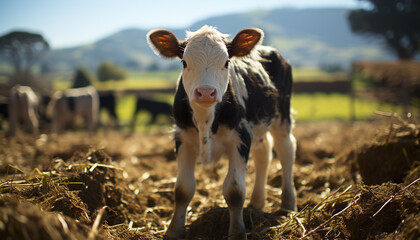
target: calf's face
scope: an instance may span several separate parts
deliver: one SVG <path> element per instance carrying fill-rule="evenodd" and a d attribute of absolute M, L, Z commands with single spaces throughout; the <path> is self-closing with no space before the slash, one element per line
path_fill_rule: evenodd
<path fill-rule="evenodd" d="M 229 58 L 227 48 L 223 38 L 221 35 L 195 35 L 197 36 L 192 36 L 185 48 L 182 60 L 183 67 L 182 74 L 183 83 L 191 105 L 197 104 L 201 106 L 210 106 L 222 100 L 222 96 L 227 89 L 228 79 Z"/>
<path fill-rule="evenodd" d="M 187 38 L 180 42 L 170 31 L 164 30 L 153 30 L 148 33 L 148 39 L 149 43 L 158 55 L 169 58 L 179 57 L 183 65 L 182 74 L 182 79 L 184 87 L 191 105 L 193 109 L 197 106 L 208 108 L 221 101 L 228 85 L 229 75 L 230 58 L 235 57 L 242 57 L 248 55 L 251 51 L 262 39 L 263 33 L 260 29 L 252 28 L 245 29 L 239 32 L 232 41 L 227 41 L 227 35 L 221 33 L 212 27 L 206 26 L 195 32 L 187 32 Z"/>

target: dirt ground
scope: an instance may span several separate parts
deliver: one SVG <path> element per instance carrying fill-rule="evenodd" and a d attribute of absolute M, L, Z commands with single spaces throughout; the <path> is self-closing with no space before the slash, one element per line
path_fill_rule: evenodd
<path fill-rule="evenodd" d="M 4 131 L 0 131 L 0 239 L 162 239 L 170 221 L 174 198 L 173 194 L 176 172 L 174 145 L 169 127 L 150 132 L 129 134 L 113 131 L 101 131 L 93 136 L 80 132 L 70 132 L 60 135 L 41 135 L 36 138 L 22 133 L 13 138 L 7 138 Z M 341 122 L 297 123 L 294 132 L 298 142 L 298 147 L 294 178 L 298 199 L 298 212 L 286 213 L 280 209 L 281 200 L 281 167 L 275 158 L 270 168 L 267 190 L 268 196 L 265 208 L 261 211 L 245 207 L 244 216 L 249 239 L 420 239 L 420 138 L 418 125 L 396 118 L 379 117 L 377 121 L 352 123 Z M 222 159 L 213 170 L 203 168 L 200 164 L 196 168 L 197 190 L 188 210 L 186 239 L 226 239 L 229 219 L 228 212 L 222 194 L 222 185 L 227 169 L 226 159 Z M 254 174 L 253 162 L 251 158 L 248 166 L 246 207 L 248 205 Z"/>

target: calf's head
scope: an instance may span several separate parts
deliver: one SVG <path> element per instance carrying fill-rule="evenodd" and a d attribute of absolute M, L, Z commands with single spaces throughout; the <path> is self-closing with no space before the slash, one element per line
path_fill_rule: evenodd
<path fill-rule="evenodd" d="M 228 85 L 230 58 L 235 57 L 243 57 L 248 55 L 256 45 L 262 41 L 263 35 L 262 30 L 255 28 L 248 28 L 241 31 L 230 41 L 227 40 L 227 35 L 221 33 L 214 28 L 208 26 L 204 26 L 196 32 L 187 32 L 187 38 L 180 42 L 175 35 L 167 30 L 158 29 L 150 31 L 147 36 L 149 43 L 157 54 L 167 58 L 180 58 L 183 65 L 182 74 L 183 84 L 191 105 L 193 109 L 197 107 L 208 108 L 221 101 Z"/>

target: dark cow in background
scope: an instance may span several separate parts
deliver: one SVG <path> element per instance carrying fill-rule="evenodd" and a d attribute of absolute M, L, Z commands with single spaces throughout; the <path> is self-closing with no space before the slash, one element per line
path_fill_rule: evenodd
<path fill-rule="evenodd" d="M 31 88 L 27 86 L 16 85 L 11 88 L 9 99 L 8 109 L 9 127 L 9 136 L 16 136 L 16 129 L 18 125 L 22 122 L 25 126 L 25 130 L 29 132 L 34 134 L 38 134 L 39 130 L 39 117 L 38 115 L 39 101 L 37 96 Z"/>
<path fill-rule="evenodd" d="M 0 129 L 3 129 L 3 120 L 7 120 L 8 118 L 8 99 L 9 98 L 0 96 Z"/>
<path fill-rule="evenodd" d="M 99 109 L 102 110 L 102 109 L 107 111 L 111 121 L 112 121 L 115 128 L 118 129 L 120 128 L 120 124 L 118 116 L 116 112 L 117 102 L 117 97 L 115 92 L 113 91 L 107 91 L 103 92 L 99 92 Z M 104 125 L 100 119 L 99 120 L 99 125 L 102 126 Z"/>
<path fill-rule="evenodd" d="M 159 115 L 164 115 L 170 117 L 172 111 L 172 107 L 169 103 L 161 102 L 147 98 L 142 97 L 138 96 L 136 101 L 136 105 L 135 110 L 133 114 L 130 126 L 131 126 L 131 130 L 134 131 L 138 113 L 142 110 L 148 111 L 151 115 L 151 118 L 148 124 L 155 123 Z"/>
<path fill-rule="evenodd" d="M 53 133 L 58 133 L 68 124 L 74 122 L 76 116 L 83 116 L 87 130 L 92 133 L 96 130 L 99 114 L 99 97 L 97 92 L 93 86 L 88 86 L 88 87 L 69 89 L 63 91 L 59 91 L 53 94 L 50 102 L 49 102 L 47 111 L 51 119 L 52 126 L 51 128 Z"/>
<path fill-rule="evenodd" d="M 186 209 L 193 197 L 196 185 L 194 174 L 195 165 L 198 157 L 205 164 L 215 161 L 225 154 L 229 160 L 229 169 L 223 185 L 223 194 L 229 209 L 230 219 L 228 239 L 246 239 L 246 232 L 243 216 L 243 207 L 245 199 L 245 176 L 250 152 L 255 162 L 256 176 L 250 204 L 257 209 L 262 209 L 265 203 L 266 193 L 267 170 L 272 158 L 272 146 L 276 151 L 282 165 L 282 208 L 288 210 L 296 210 L 296 196 L 292 173 L 297 142 L 291 132 L 292 124 L 290 113 L 290 98 L 292 82 L 291 67 L 274 48 L 259 45 L 263 38 L 263 31 L 256 28 L 248 28 L 241 31 L 229 42 L 226 35 L 209 26 L 205 26 L 195 32 L 188 32 L 185 40 L 179 41 L 175 35 L 167 30 L 157 29 L 148 33 L 148 41 L 156 53 L 167 58 L 180 58 L 183 65 L 182 75 L 179 80 L 173 107 L 173 113 L 176 125 L 175 142 L 178 167 L 178 173 L 175 188 L 175 207 L 173 217 L 165 236 L 171 238 L 177 238 L 182 236 L 185 230 Z"/>

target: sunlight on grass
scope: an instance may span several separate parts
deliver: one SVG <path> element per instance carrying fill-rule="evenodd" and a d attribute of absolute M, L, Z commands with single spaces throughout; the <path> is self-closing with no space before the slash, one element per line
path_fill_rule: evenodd
<path fill-rule="evenodd" d="M 119 98 L 117 104 L 117 114 L 122 125 L 129 129 L 129 128 L 133 115 L 136 105 L 136 96 L 132 95 L 126 95 Z M 162 126 L 167 126 L 169 132 L 170 119 L 163 115 L 158 115 L 156 123 L 148 124 L 152 117 L 150 113 L 146 111 L 140 110 L 137 116 L 135 128 L 136 131 L 143 131 L 158 130 L 162 128 Z M 154 98 L 155 100 L 165 102 L 172 103 L 173 98 L 173 94 L 157 94 Z M 109 119 L 106 113 L 101 113 L 101 118 L 105 123 Z"/>
<path fill-rule="evenodd" d="M 119 81 L 118 81 L 96 82 L 92 84 L 100 91 L 113 90 L 117 91 L 121 91 L 129 89 L 153 89 L 166 88 L 170 88 L 175 86 L 175 84 L 167 81 L 158 80 L 150 81 L 139 81 L 135 79 L 127 79 L 129 80 Z"/>
<path fill-rule="evenodd" d="M 170 88 L 175 86 L 179 77 L 179 71 L 157 71 L 153 72 L 137 71 L 131 71 L 127 73 L 127 78 L 119 81 L 112 81 L 103 82 L 95 81 L 92 83 L 99 91 L 112 90 L 120 91 L 130 89 L 147 89 Z M 310 81 L 340 81 L 347 80 L 347 73 L 343 72 L 335 73 L 328 73 L 316 67 L 298 67 L 293 69 L 293 77 L 295 82 Z M 54 90 L 63 90 L 71 87 L 72 83 L 69 79 L 64 79 L 59 77 L 54 82 Z"/>
<path fill-rule="evenodd" d="M 179 75 L 179 71 L 163 71 L 151 72 L 133 71 L 128 73 L 126 79 L 117 81 L 113 80 L 108 81 L 104 82 L 95 81 L 91 84 L 100 91 L 113 90 L 117 91 L 121 91 L 129 89 L 150 89 L 167 88 L 171 88 L 175 86 L 177 82 Z M 72 81 L 68 79 L 57 78 L 54 82 L 53 86 L 55 90 L 62 90 L 70 88 L 72 84 Z"/>
<path fill-rule="evenodd" d="M 334 120 L 350 120 L 351 116 L 351 106 L 350 104 L 351 100 L 349 96 L 344 94 L 331 94 L 317 93 L 315 94 L 295 94 L 292 98 L 292 106 L 296 112 L 294 116 L 297 121 L 311 121 Z M 355 99 L 355 116 L 356 120 L 364 120 L 372 118 L 375 110 L 386 111 L 391 111 L 399 113 L 402 113 L 402 108 L 388 104 L 380 104 L 371 101 L 360 99 Z M 128 95 L 119 98 L 117 112 L 122 124 L 126 125 L 130 122 L 134 111 L 136 98 L 132 95 Z M 149 114 L 145 112 L 140 112 L 138 118 L 137 125 L 137 129 L 142 125 L 146 124 L 150 118 Z M 173 97 L 170 93 L 156 98 L 160 101 L 172 102 Z"/>
<path fill-rule="evenodd" d="M 351 100 L 349 95 L 343 94 L 332 94 L 317 93 L 313 94 L 294 94 L 292 98 L 292 107 L 296 110 L 295 118 L 299 121 L 316 121 L 337 119 L 344 120 L 349 120 L 351 117 Z M 144 89 L 167 88 L 174 87 L 179 76 L 179 71 L 165 72 L 142 72 L 129 72 L 127 79 L 120 81 L 98 82 L 96 81 L 92 84 L 99 90 L 114 90 L 121 91 L 131 89 Z M 355 99 L 355 118 L 359 120 L 372 118 L 374 110 L 402 112 L 402 108 L 388 104 L 380 104 L 376 102 L 362 99 Z M 305 81 L 310 79 L 314 79 L 322 81 L 334 81 L 340 78 L 347 78 L 346 73 L 327 73 L 315 67 L 301 67 L 293 69 L 293 74 L 296 81 Z M 136 97 L 132 95 L 121 96 L 118 100 L 117 113 L 123 126 L 130 123 L 135 106 Z M 173 103 L 173 94 L 155 94 L 154 98 L 158 101 Z M 150 114 L 143 112 L 139 114 L 136 129 L 139 129 L 139 125 L 145 125 L 150 118 Z M 66 89 L 71 85 L 71 81 L 56 81 L 54 85 L 56 89 Z M 356 83 L 358 88 L 364 88 L 365 86 Z M 106 118 L 105 114 L 101 114 L 101 118 Z"/>
<path fill-rule="evenodd" d="M 64 81 L 56 80 L 53 83 L 53 89 L 56 90 L 63 90 L 67 89 L 71 87 L 72 82 L 68 81 Z"/>
<path fill-rule="evenodd" d="M 295 117 L 297 121 L 310 121 L 331 120 L 335 119 L 344 120 L 349 120 L 351 117 L 351 99 L 349 95 L 341 94 L 334 94 L 316 93 L 314 94 L 295 94 L 292 98 L 292 106 L 296 112 Z M 376 102 L 360 99 L 355 99 L 355 116 L 356 120 L 368 119 L 372 117 L 375 110 L 390 111 L 401 113 L 403 108 L 387 104 L 379 104 Z"/>
<path fill-rule="evenodd" d="M 124 123 L 128 123 L 131 119 L 134 112 L 136 101 L 136 97 L 133 95 L 127 95 L 118 99 L 117 108 L 117 114 L 122 122 Z"/>
<path fill-rule="evenodd" d="M 298 82 L 319 81 L 327 81 L 325 82 L 334 81 L 342 81 L 347 80 L 348 76 L 347 72 L 329 73 L 321 70 L 320 68 L 316 67 L 297 67 L 292 69 L 292 71 L 294 82 Z"/>

